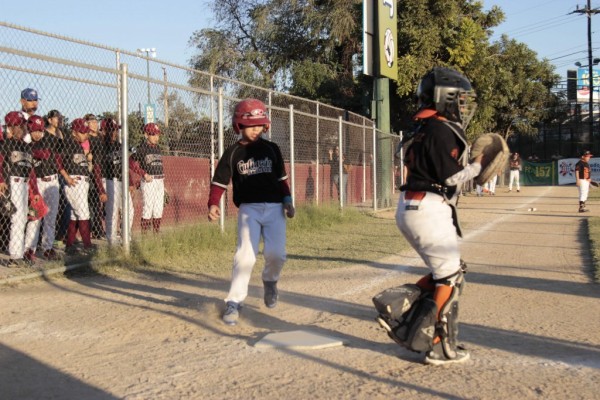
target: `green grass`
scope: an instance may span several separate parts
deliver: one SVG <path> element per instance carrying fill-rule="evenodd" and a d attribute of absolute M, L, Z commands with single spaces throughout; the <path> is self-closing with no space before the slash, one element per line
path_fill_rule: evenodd
<path fill-rule="evenodd" d="M 590 242 L 591 250 L 593 261 L 593 268 L 592 273 L 595 281 L 600 282 L 600 217 L 589 217 L 588 220 L 588 235 Z M 588 200 L 600 200 L 600 190 L 595 190 L 592 188 L 589 193 Z"/>
<path fill-rule="evenodd" d="M 340 210 L 334 207 L 302 207 L 297 210 L 295 218 L 287 220 L 287 248 L 288 260 L 285 266 L 285 270 L 297 270 L 333 268 L 355 264 L 372 262 L 391 255 L 397 254 L 407 246 L 396 226 L 393 218 L 384 218 L 350 209 Z M 125 257 L 121 251 L 102 250 L 96 257 L 96 261 L 106 261 L 103 267 L 94 267 L 94 271 L 100 269 L 105 273 L 126 273 L 138 270 L 146 270 L 199 273 L 221 276 L 229 275 L 236 246 L 237 220 L 228 220 L 223 233 L 217 224 L 199 224 L 195 226 L 186 226 L 162 234 L 158 237 L 148 236 L 142 241 L 134 241 L 130 247 L 130 257 Z M 261 269 L 264 264 L 260 254 L 256 265 Z"/>

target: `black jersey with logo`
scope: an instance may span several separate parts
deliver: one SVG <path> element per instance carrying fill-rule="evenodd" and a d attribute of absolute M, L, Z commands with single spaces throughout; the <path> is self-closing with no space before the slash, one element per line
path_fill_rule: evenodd
<path fill-rule="evenodd" d="M 212 183 L 226 189 L 231 179 L 233 186 L 233 200 L 235 205 L 239 207 L 241 203 L 281 203 L 284 197 L 281 187 L 281 181 L 287 179 L 284 162 L 279 147 L 274 143 L 259 137 L 258 141 L 243 145 L 238 142 L 229 147 L 223 154 L 216 168 Z"/>
<path fill-rule="evenodd" d="M 454 131 L 449 125 L 451 122 L 444 121 L 434 118 L 429 118 L 423 121 L 414 137 L 411 144 L 407 151 L 405 162 L 408 168 L 408 176 L 406 190 L 437 192 L 435 188 L 440 186 L 445 187 L 444 181 L 463 169 L 459 160 L 465 149 L 465 143 L 457 136 L 457 132 L 464 136 L 462 129 L 458 125 Z M 448 197 L 453 196 L 457 186 L 446 187 Z"/>
<path fill-rule="evenodd" d="M 37 178 L 40 178 L 58 173 L 58 167 L 56 159 L 56 155 L 60 144 L 60 139 L 46 133 L 39 141 L 31 141 L 31 149 L 33 157 L 33 162 Z"/>
<path fill-rule="evenodd" d="M 150 175 L 163 175 L 164 173 L 161 148 L 157 145 L 155 145 L 145 142 L 136 148 L 136 152 L 131 156 L 133 160 L 137 161 L 144 172 Z"/>
<path fill-rule="evenodd" d="M 105 142 L 103 137 L 98 137 L 90 136 L 89 138 L 90 146 L 90 150 L 92 154 L 94 162 L 101 167 L 102 176 L 106 178 L 106 171 L 104 170 L 104 166 L 106 161 L 107 153 L 107 145 Z"/>
<path fill-rule="evenodd" d="M 68 139 L 63 142 L 63 148 L 62 157 L 65 170 L 70 175 L 88 176 L 89 174 L 88 161 L 84 150 L 79 142 L 73 139 Z"/>
<path fill-rule="evenodd" d="M 576 163 L 575 168 L 576 173 L 580 180 L 581 179 L 586 179 L 586 180 L 591 178 L 591 171 L 589 163 L 585 161 L 581 160 Z"/>
<path fill-rule="evenodd" d="M 117 141 L 106 144 L 104 148 L 104 152 L 101 165 L 102 173 L 103 177 L 110 180 L 122 180 L 122 144 Z"/>
<path fill-rule="evenodd" d="M 9 139 L 1 143 L 1 149 L 4 160 L 3 163 L 3 173 L 5 178 L 12 176 L 27 178 L 30 174 L 33 167 L 33 157 L 31 153 L 31 146 L 21 140 Z"/>

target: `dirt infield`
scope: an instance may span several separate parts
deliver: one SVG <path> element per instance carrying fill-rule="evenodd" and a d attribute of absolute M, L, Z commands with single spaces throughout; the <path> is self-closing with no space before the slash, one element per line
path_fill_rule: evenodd
<path fill-rule="evenodd" d="M 180 399 L 429 399 L 594 399 L 600 397 L 600 285 L 591 282 L 591 262 L 585 226 L 588 215 L 600 215 L 600 203 L 588 202 L 592 213 L 578 214 L 575 187 L 526 187 L 519 193 L 508 193 L 501 187 L 495 197 L 462 197 L 459 211 L 465 234 L 462 253 L 469 266 L 467 285 L 461 303 L 461 340 L 471 351 L 471 360 L 463 365 L 432 367 L 421 364 L 422 355 L 404 350 L 392 342 L 374 320 L 371 296 L 388 287 L 414 281 L 426 272 L 418 258 L 411 252 L 370 263 L 316 273 L 303 271 L 283 273 L 280 305 L 271 311 L 263 305 L 260 276 L 255 273 L 239 326 L 226 327 L 219 318 L 229 279 L 209 276 L 153 274 L 133 277 L 87 277 L 30 283 L 0 289 L 0 398 L 13 399 Z M 315 350 L 259 349 L 253 345 L 268 333 L 306 329 L 344 339 L 344 347 Z"/>

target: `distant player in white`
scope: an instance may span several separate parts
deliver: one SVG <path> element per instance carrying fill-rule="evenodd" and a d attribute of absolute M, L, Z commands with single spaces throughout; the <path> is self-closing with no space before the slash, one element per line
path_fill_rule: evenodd
<path fill-rule="evenodd" d="M 35 179 L 31 179 L 31 186 L 28 185 L 31 177 L 35 177 L 33 170 L 33 159 L 29 145 L 23 141 L 26 130 L 26 121 L 21 112 L 15 111 L 9 113 L 4 117 L 10 139 L 2 142 L 0 154 L 0 163 L 2 167 L 0 177 L 0 192 L 4 193 L 9 190 L 11 200 L 15 206 L 16 211 L 11 217 L 9 249 L 10 258 L 9 267 L 17 267 L 27 265 L 24 259 L 25 241 L 25 235 L 28 207 L 28 193 L 30 189 L 35 196 L 39 196 Z"/>
<path fill-rule="evenodd" d="M 295 212 L 287 180 L 284 162 L 280 149 L 275 143 L 265 140 L 260 136 L 271 127 L 264 103 L 255 99 L 246 99 L 239 103 L 234 110 L 233 123 L 234 130 L 241 134 L 241 139 L 226 150 L 219 161 L 212 181 L 208 204 L 209 208 L 208 219 L 214 221 L 220 217 L 219 200 L 231 181 L 233 185 L 233 202 L 239 208 L 237 249 L 234 257 L 232 279 L 229 292 L 225 300 L 227 306 L 222 319 L 227 325 L 235 325 L 238 321 L 240 308 L 248 293 L 248 286 L 258 251 L 261 235 L 264 242 L 263 252 L 265 264 L 262 276 L 264 287 L 264 303 L 269 308 L 275 307 L 278 299 L 277 284 L 285 261 L 286 225 L 285 216 L 292 218 Z"/>
<path fill-rule="evenodd" d="M 54 261 L 58 257 L 53 247 L 60 194 L 60 187 L 58 179 L 58 171 L 62 169 L 62 161 L 58 153 L 59 139 L 51 134 L 44 134 L 45 126 L 44 120 L 38 116 L 31 116 L 27 122 L 27 126 L 32 139 L 31 147 L 38 188 L 48 208 L 48 212 L 43 219 L 42 250 L 45 258 Z M 28 221 L 25 244 L 26 249 L 25 258 L 34 261 L 37 247 L 42 219 Z"/>
<path fill-rule="evenodd" d="M 142 177 L 141 188 L 143 199 L 143 204 L 141 224 L 142 234 L 147 232 L 152 228 L 155 233 L 159 233 L 164 207 L 164 198 L 165 194 L 164 183 L 164 172 L 162 158 L 162 152 L 158 144 L 160 135 L 160 129 L 158 125 L 154 123 L 148 123 L 143 127 L 143 131 L 146 137 L 146 141 L 135 150 L 131 157 L 130 169 L 134 172 Z"/>

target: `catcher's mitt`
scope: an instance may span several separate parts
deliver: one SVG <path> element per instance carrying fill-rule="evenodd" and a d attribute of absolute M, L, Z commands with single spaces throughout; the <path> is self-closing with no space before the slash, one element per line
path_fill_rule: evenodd
<path fill-rule="evenodd" d="M 38 201 L 35 201 L 35 197 L 30 198 L 28 214 L 27 217 L 29 221 L 37 220 L 41 219 L 48 213 L 49 209 L 44 200 L 42 196 L 38 196 Z"/>
<path fill-rule="evenodd" d="M 498 134 L 491 133 L 479 136 L 472 145 L 470 157 L 471 157 L 471 162 L 482 153 L 483 155 L 481 173 L 474 179 L 478 185 L 483 185 L 500 172 L 504 166 L 509 156 L 509 149 L 503 137 Z"/>
<path fill-rule="evenodd" d="M 595 181 L 591 181 L 590 184 L 591 186 L 595 187 L 599 187 L 600 185 L 600 183 L 599 183 Z"/>
<path fill-rule="evenodd" d="M 0 216 L 9 217 L 10 217 L 16 212 L 16 208 L 14 204 L 12 202 L 9 195 L 8 197 L 7 195 L 3 193 L 1 194 L 0 195 Z"/>

